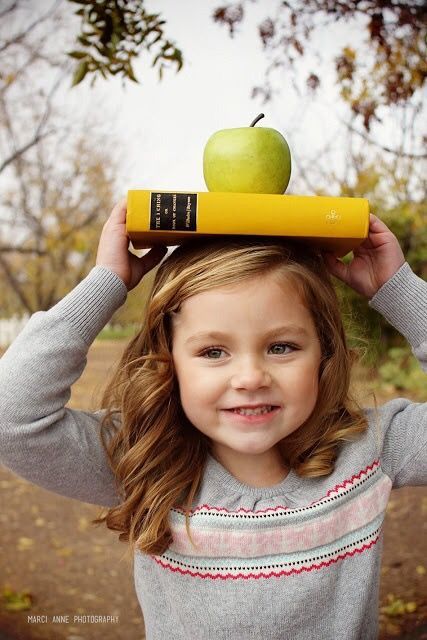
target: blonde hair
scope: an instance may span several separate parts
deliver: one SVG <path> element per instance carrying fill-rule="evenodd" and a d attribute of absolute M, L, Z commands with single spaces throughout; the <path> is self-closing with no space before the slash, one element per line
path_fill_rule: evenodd
<path fill-rule="evenodd" d="M 347 345 L 337 296 L 321 255 L 305 246 L 282 242 L 275 238 L 261 238 L 253 236 L 198 240 L 180 246 L 159 266 L 149 297 L 141 329 L 129 343 L 114 374 L 103 395 L 102 406 L 106 410 L 101 427 L 101 437 L 122 498 L 121 503 L 93 522 L 105 522 L 108 528 L 120 532 L 119 538 L 145 553 L 162 554 L 173 540 L 168 520 L 170 508 L 185 508 L 187 529 L 190 539 L 189 516 L 194 497 L 198 490 L 211 444 L 208 438 L 192 425 L 183 412 L 172 357 L 172 340 L 171 319 L 184 300 L 201 292 L 270 273 L 292 282 L 313 317 L 321 347 L 322 356 L 319 374 L 319 392 L 315 408 L 305 423 L 279 443 L 284 462 L 300 476 L 317 477 L 332 473 L 341 442 L 358 438 L 367 428 L 366 417 L 349 395 L 352 355 Z"/>

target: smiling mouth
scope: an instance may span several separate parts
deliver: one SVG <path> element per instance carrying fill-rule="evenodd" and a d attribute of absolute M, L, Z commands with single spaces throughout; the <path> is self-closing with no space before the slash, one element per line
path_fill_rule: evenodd
<path fill-rule="evenodd" d="M 246 407 L 239 407 L 227 409 L 227 411 L 241 415 L 264 415 L 270 413 L 275 410 L 279 409 L 280 407 L 273 405 L 264 405 L 257 407 L 252 408 Z"/>

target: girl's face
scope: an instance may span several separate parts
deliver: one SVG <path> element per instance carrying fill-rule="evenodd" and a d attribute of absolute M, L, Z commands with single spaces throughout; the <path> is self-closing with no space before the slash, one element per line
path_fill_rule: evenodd
<path fill-rule="evenodd" d="M 310 415 L 316 403 L 321 349 L 315 326 L 310 313 L 290 282 L 279 280 L 277 274 L 271 273 L 239 284 L 210 290 L 193 296 L 185 301 L 173 321 L 173 359 L 178 380 L 182 407 L 190 422 L 213 441 L 213 455 L 239 480 L 253 486 L 267 486 L 278 482 L 286 476 L 277 443 L 300 427 Z"/>

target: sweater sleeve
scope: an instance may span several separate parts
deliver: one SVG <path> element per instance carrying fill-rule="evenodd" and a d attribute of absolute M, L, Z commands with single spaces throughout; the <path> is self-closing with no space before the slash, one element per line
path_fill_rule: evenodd
<path fill-rule="evenodd" d="M 103 267 L 94 267 L 85 279 L 58 303 L 49 310 L 33 314 L 27 324 L 0 360 L 0 462 L 18 475 L 35 484 L 61 495 L 104 506 L 114 506 L 120 501 L 114 477 L 100 439 L 100 422 L 103 412 L 92 413 L 65 408 L 71 394 L 71 387 L 81 375 L 86 365 L 89 346 L 117 309 L 124 303 L 127 293 L 125 285 L 117 275 Z"/>
<path fill-rule="evenodd" d="M 385 404 L 378 410 L 369 410 L 370 420 L 377 426 L 381 444 L 381 465 L 384 471 L 391 479 L 394 487 L 409 485 L 425 485 L 427 481 L 427 402 L 415 403 L 403 398 L 397 398 Z M 391 279 L 383 285 L 370 302 L 370 306 L 380 312 L 408 341 L 423 370 L 427 372 L 427 283 L 413 273 L 409 265 L 405 263 Z"/>

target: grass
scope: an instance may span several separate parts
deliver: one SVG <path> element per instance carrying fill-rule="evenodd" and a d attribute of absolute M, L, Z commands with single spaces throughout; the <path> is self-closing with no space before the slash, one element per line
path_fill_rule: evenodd
<path fill-rule="evenodd" d="M 123 326 L 117 325 L 112 325 L 114 326 L 107 325 L 101 332 L 97 337 L 97 340 L 119 340 L 128 339 L 132 338 L 135 334 L 137 329 L 137 325 L 127 325 Z"/>

